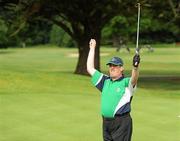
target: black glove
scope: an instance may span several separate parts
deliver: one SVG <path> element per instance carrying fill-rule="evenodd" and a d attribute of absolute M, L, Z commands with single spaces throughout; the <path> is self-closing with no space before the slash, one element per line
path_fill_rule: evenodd
<path fill-rule="evenodd" d="M 134 67 L 138 67 L 138 66 L 140 62 L 140 55 L 136 54 L 133 58 L 133 65 Z"/>

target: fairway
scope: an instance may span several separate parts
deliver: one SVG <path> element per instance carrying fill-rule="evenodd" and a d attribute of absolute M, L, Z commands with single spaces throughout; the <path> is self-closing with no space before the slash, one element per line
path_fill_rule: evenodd
<path fill-rule="evenodd" d="M 46 46 L 46 47 L 39 46 L 35 48 L 12 48 L 4 50 L 0 50 L 0 133 L 0 141 L 102 141 L 100 106 L 100 92 L 94 88 L 90 81 L 90 77 L 73 74 L 77 61 L 77 49 L 69 49 Z M 134 127 L 133 128 L 133 137 L 132 141 L 179 141 L 180 137 L 180 76 L 180 47 L 174 46 L 166 48 L 160 47 L 155 49 L 154 53 L 150 53 L 144 49 L 141 54 L 140 76 L 137 90 L 132 103 L 132 110 L 131 114 L 133 118 Z M 130 54 L 125 51 L 119 52 L 115 52 L 115 48 L 109 48 L 101 47 L 101 70 L 106 73 L 107 69 L 106 62 L 113 56 L 119 56 L 124 59 L 125 65 L 126 75 L 129 76 L 131 72 L 132 64 L 133 50 Z"/>

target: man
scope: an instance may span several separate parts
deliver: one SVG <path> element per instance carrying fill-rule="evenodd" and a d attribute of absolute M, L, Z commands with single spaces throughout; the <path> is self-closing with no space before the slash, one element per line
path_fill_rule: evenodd
<path fill-rule="evenodd" d="M 138 71 L 138 66 L 140 62 L 140 58 L 139 55 L 135 55 L 133 59 L 133 65 L 132 74 L 130 78 L 128 77 L 124 77 L 123 72 L 124 71 L 122 58 L 117 57 L 113 57 L 107 64 L 109 67 L 109 76 L 103 74 L 94 68 L 94 61 L 96 42 L 94 39 L 91 39 L 89 43 L 89 47 L 90 47 L 89 53 L 87 61 L 87 69 L 88 73 L 92 76 L 92 82 L 101 92 L 101 112 L 103 119 L 103 137 L 104 141 L 129 141 L 131 140 L 132 130 L 132 120 L 130 114 L 130 106 L 134 90 L 135 90 L 139 74 Z"/>

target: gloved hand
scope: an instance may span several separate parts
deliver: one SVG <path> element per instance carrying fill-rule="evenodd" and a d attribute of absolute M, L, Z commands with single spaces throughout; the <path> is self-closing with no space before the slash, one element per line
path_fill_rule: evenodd
<path fill-rule="evenodd" d="M 140 62 L 140 55 L 136 54 L 135 55 L 133 58 L 133 65 L 134 67 L 138 67 L 138 66 Z"/>

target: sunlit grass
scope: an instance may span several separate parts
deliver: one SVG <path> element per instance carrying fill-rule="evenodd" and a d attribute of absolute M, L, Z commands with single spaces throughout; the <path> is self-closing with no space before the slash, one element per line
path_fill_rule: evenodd
<path fill-rule="evenodd" d="M 40 46 L 35 48 L 28 48 L 0 50 L 0 126 L 0 140 L 5 141 L 51 141 L 98 141 L 102 140 L 101 133 L 100 98 L 100 92 L 94 88 L 90 81 L 90 77 L 73 74 L 77 61 L 77 57 L 69 54 L 76 54 L 78 49 L 71 49 L 52 47 L 44 47 Z M 141 60 L 140 77 L 137 91 L 133 99 L 132 106 L 132 113 L 134 125 L 133 141 L 170 141 L 178 141 L 180 137 L 179 133 L 180 127 L 180 90 L 179 86 L 180 82 L 180 48 L 162 48 L 158 47 L 153 53 L 149 53 L 146 49 L 141 52 Z M 115 48 L 101 48 L 101 53 L 107 53 L 101 56 L 101 71 L 107 72 L 106 62 L 114 55 L 122 57 L 125 63 L 126 75 L 129 76 L 132 66 L 132 59 L 134 50 L 129 54 L 124 49 L 120 52 L 115 52 Z"/>

